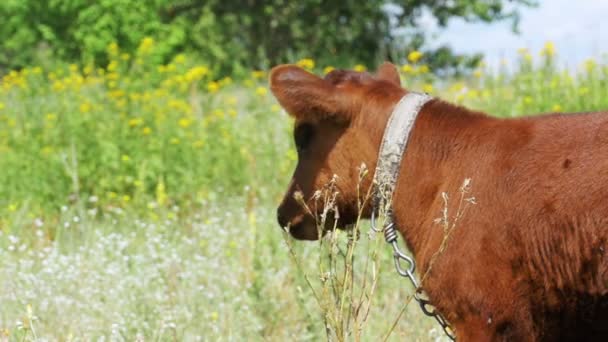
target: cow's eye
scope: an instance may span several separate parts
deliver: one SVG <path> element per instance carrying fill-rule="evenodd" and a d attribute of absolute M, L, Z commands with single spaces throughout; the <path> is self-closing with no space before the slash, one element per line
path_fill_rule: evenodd
<path fill-rule="evenodd" d="M 300 153 L 306 150 L 309 146 L 311 142 L 314 135 L 314 127 L 310 124 L 305 123 L 298 125 L 295 129 L 294 134 L 296 149 Z"/>

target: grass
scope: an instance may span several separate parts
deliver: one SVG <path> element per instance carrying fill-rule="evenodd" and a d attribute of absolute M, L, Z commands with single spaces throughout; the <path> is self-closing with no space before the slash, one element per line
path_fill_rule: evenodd
<path fill-rule="evenodd" d="M 111 62 L 106 68 L 68 66 L 51 71 L 33 67 L 4 75 L 0 88 L 0 341 L 43 340 L 278 340 L 293 339 L 377 340 L 386 337 L 394 322 L 400 317 L 388 340 L 424 341 L 443 338 L 434 320 L 422 316 L 416 304 L 405 306 L 413 291 L 393 269 L 390 249 L 379 234 L 370 233 L 367 222 L 360 222 L 358 237 L 343 232 L 334 234 L 320 243 L 295 243 L 285 237 L 275 222 L 275 206 L 289 180 L 296 156 L 290 137 L 291 121 L 278 107 L 266 88 L 266 73 L 253 70 L 249 79 L 218 78 L 186 56 L 178 56 L 168 65 L 156 65 L 153 46 L 127 57 L 114 44 L 107 49 Z M 519 60 L 492 72 L 482 67 L 467 79 L 441 80 L 429 73 L 421 62 L 401 66 L 406 87 L 429 91 L 456 102 L 503 117 L 541 112 L 580 111 L 608 109 L 608 63 L 590 60 L 576 71 L 559 69 L 552 49 L 546 48 L 535 62 L 525 50 Z M 301 65 L 314 68 L 308 59 Z"/>

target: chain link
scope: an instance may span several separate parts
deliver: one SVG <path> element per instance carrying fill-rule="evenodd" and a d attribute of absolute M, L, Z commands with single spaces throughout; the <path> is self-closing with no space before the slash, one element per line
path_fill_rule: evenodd
<path fill-rule="evenodd" d="M 415 275 L 415 260 L 401 251 L 398 245 L 397 239 L 398 237 L 394 222 L 390 218 L 390 213 L 387 214 L 387 218 L 383 228 L 378 229 L 376 225 L 376 220 L 374 211 L 372 211 L 371 220 L 371 227 L 373 231 L 378 232 L 383 231 L 386 242 L 392 246 L 393 250 L 393 255 L 395 267 L 399 275 L 408 279 L 415 289 L 414 299 L 416 300 L 424 314 L 435 319 L 442 328 L 444 332 L 451 340 L 455 341 L 456 339 L 454 332 L 446 320 L 426 298 L 422 297 L 423 291 L 418 282 Z M 405 265 L 402 266 L 402 261 Z"/>

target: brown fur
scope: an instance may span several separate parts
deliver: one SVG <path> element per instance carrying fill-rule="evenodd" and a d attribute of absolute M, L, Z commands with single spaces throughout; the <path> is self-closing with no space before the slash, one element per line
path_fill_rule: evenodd
<path fill-rule="evenodd" d="M 608 341 L 608 148 L 608 112 L 571 115 L 554 114 L 530 118 L 498 119 L 438 100 L 433 100 L 421 110 L 410 137 L 393 200 L 395 220 L 419 266 L 418 273 L 424 275 L 444 236 L 443 226 L 436 222 L 444 206 L 441 193 L 446 192 L 455 196 L 465 178 L 472 178 L 472 194 L 478 203 L 470 207 L 450 236 L 448 247 L 436 260 L 422 285 L 432 301 L 453 326 L 460 341 Z M 334 175 L 338 175 L 340 227 L 356 220 L 356 189 L 359 165 L 364 162 L 370 170 L 374 170 L 385 126 L 395 104 L 407 91 L 399 86 L 398 72 L 392 64 L 383 64 L 376 75 L 337 70 L 322 79 L 293 66 L 278 66 L 271 73 L 271 88 L 278 100 L 296 119 L 296 127 L 306 123 L 314 132 L 306 149 L 302 151 L 290 186 L 278 210 L 279 224 L 290 225 L 293 236 L 302 239 L 318 239 L 313 218 L 292 198 L 297 189 L 308 199 Z M 450 212 L 456 212 L 456 200 L 448 202 Z M 371 176 L 362 187 L 369 188 Z"/>

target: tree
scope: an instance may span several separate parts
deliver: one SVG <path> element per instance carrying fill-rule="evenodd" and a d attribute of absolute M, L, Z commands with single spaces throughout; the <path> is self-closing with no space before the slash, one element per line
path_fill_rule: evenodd
<path fill-rule="evenodd" d="M 0 29 L 0 38 L 4 43 L 0 48 L 0 65 L 17 67 L 34 62 L 40 46 L 49 46 L 53 54 L 66 61 L 94 61 L 99 64 L 105 63 L 105 47 L 114 40 L 127 52 L 135 50 L 142 37 L 151 36 L 161 44 L 162 58 L 168 59 L 179 52 L 190 52 L 196 54 L 218 72 L 224 74 L 238 72 L 246 68 L 261 68 L 310 56 L 324 65 L 348 66 L 358 63 L 372 65 L 381 60 L 403 61 L 409 50 L 425 49 L 427 34 L 420 29 L 419 20 L 426 10 L 444 27 L 451 18 L 463 18 L 468 21 L 481 21 L 510 20 L 517 27 L 520 7 L 534 5 L 533 0 L 512 0 L 508 6 L 505 0 L 406 0 L 393 1 L 379 0 L 358 1 L 300 0 L 108 0 L 93 2 L 85 0 L 52 0 L 45 2 L 34 0 L 8 0 L 0 5 L 0 16 L 10 19 Z M 456 70 L 462 65 L 474 62 L 478 57 L 455 56 L 446 46 L 437 51 L 426 51 L 426 62 L 439 68 L 446 67 Z"/>

